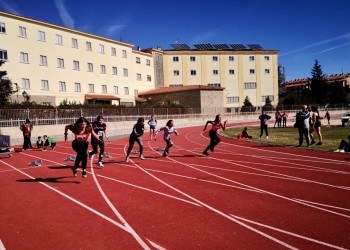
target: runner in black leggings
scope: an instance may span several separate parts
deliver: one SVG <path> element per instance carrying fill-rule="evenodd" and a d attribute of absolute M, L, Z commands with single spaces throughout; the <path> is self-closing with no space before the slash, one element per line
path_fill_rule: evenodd
<path fill-rule="evenodd" d="M 210 143 L 207 147 L 203 152 L 203 154 L 208 156 L 208 150 L 209 150 L 214 153 L 214 149 L 217 144 L 221 141 L 217 134 L 217 132 L 220 128 L 221 129 L 225 130 L 226 124 L 227 121 L 225 121 L 223 125 L 221 122 L 221 117 L 218 113 L 216 116 L 214 121 L 207 121 L 205 126 L 203 130 L 204 132 L 206 129 L 208 124 L 212 124 L 212 127 L 209 133 L 210 139 Z"/>

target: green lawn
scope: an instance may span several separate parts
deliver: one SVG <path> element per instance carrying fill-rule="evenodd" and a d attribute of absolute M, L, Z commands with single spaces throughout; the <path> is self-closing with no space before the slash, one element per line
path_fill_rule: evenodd
<path fill-rule="evenodd" d="M 256 126 L 247 126 L 249 134 L 254 137 L 250 141 L 261 143 L 266 143 L 275 145 L 296 146 L 299 144 L 298 137 L 299 139 L 298 129 L 290 127 L 284 128 L 274 128 L 270 126 L 268 129 L 269 135 L 269 139 L 266 139 L 264 133 L 262 139 L 259 138 L 260 132 L 260 128 Z M 350 127 L 332 126 L 321 126 L 321 132 L 323 136 L 323 145 L 312 145 L 311 149 L 326 151 L 332 151 L 338 148 L 340 141 L 343 139 L 347 140 L 348 136 L 350 133 Z M 229 128 L 222 132 L 222 134 L 228 137 L 232 138 L 236 138 L 239 133 L 243 130 L 243 127 L 237 127 L 233 128 Z M 314 132 L 314 137 L 317 144 L 318 141 L 318 137 L 316 132 Z M 304 139 L 303 147 L 306 147 L 305 137 Z"/>

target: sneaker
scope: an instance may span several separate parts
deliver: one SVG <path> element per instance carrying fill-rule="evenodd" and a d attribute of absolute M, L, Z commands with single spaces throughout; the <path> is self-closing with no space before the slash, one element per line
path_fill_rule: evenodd
<path fill-rule="evenodd" d="M 89 151 L 89 160 L 93 159 L 92 158 L 92 154 L 90 153 L 93 151 Z"/>
<path fill-rule="evenodd" d="M 82 178 L 87 178 L 87 173 L 84 169 L 82 173 Z"/>
<path fill-rule="evenodd" d="M 99 161 L 97 165 L 100 167 L 104 167 L 103 163 L 100 161 L 100 163 Z"/>
<path fill-rule="evenodd" d="M 333 151 L 335 152 L 340 152 L 340 149 L 336 149 L 336 150 Z"/>
<path fill-rule="evenodd" d="M 203 155 L 209 156 L 208 152 L 206 150 L 205 152 L 204 150 Z"/>
<path fill-rule="evenodd" d="M 76 177 L 77 177 L 77 170 L 73 167 L 71 167 L 72 173 L 73 171 L 73 176 Z"/>
<path fill-rule="evenodd" d="M 51 150 L 54 150 L 56 146 L 55 146 L 51 148 L 53 149 Z"/>
<path fill-rule="evenodd" d="M 129 156 L 128 158 L 127 156 L 125 161 L 128 162 L 129 162 Z"/>
<path fill-rule="evenodd" d="M 167 157 L 168 153 L 165 151 L 164 150 L 163 157 Z"/>
<path fill-rule="evenodd" d="M 266 140 L 267 139 L 270 137 L 266 136 Z"/>
<path fill-rule="evenodd" d="M 315 145 L 322 145 L 322 142 L 319 142 Z"/>
<path fill-rule="evenodd" d="M 311 145 L 315 144 L 316 143 L 313 139 L 313 141 L 311 141 Z"/>
<path fill-rule="evenodd" d="M 145 159 L 143 155 L 140 155 L 140 159 L 143 160 Z"/>
<path fill-rule="evenodd" d="M 338 152 L 345 153 L 345 150 L 341 149 L 343 150 L 341 150 Z"/>

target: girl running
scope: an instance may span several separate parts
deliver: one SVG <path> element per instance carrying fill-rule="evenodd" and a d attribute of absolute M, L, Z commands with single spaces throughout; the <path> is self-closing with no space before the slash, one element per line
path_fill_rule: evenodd
<path fill-rule="evenodd" d="M 73 150 L 77 153 L 75 161 L 74 166 L 71 168 L 75 177 L 77 176 L 77 169 L 81 161 L 82 164 L 82 177 L 85 178 L 87 177 L 86 166 L 87 166 L 88 150 L 88 144 L 89 144 L 88 140 L 90 133 L 95 140 L 100 141 L 99 136 L 93 131 L 91 126 L 88 120 L 84 117 L 80 117 L 74 124 L 66 125 L 64 135 L 66 142 L 67 140 L 67 131 L 70 130 L 74 135 L 74 139 L 72 145 Z"/>
<path fill-rule="evenodd" d="M 144 118 L 139 118 L 137 122 L 134 126 L 129 138 L 129 146 L 127 152 L 126 158 L 126 162 L 129 162 L 129 156 L 133 147 L 135 142 L 137 142 L 139 145 L 139 156 L 141 160 L 144 160 L 144 156 L 142 155 L 143 151 L 143 147 L 142 136 L 144 133 Z"/>
<path fill-rule="evenodd" d="M 207 121 L 205 126 L 203 130 L 204 132 L 207 128 L 208 124 L 211 124 L 212 126 L 211 130 L 209 132 L 210 139 L 210 143 L 207 147 L 203 152 L 203 154 L 209 156 L 208 151 L 209 150 L 214 153 L 214 149 L 217 144 L 221 141 L 217 133 L 218 130 L 221 129 L 225 130 L 227 119 L 224 123 L 223 125 L 221 122 L 221 116 L 220 114 L 216 115 L 216 116 L 214 121 Z"/>
<path fill-rule="evenodd" d="M 161 131 L 164 131 L 164 135 L 163 138 L 166 143 L 166 147 L 163 153 L 163 157 L 167 157 L 169 153 L 169 149 L 174 145 L 173 141 L 171 139 L 172 133 L 176 134 L 174 135 L 179 135 L 178 131 L 174 128 L 174 124 L 173 120 L 169 120 L 166 124 L 166 126 L 162 127 L 157 130 L 157 133 Z"/>
<path fill-rule="evenodd" d="M 92 155 L 97 154 L 99 146 L 100 150 L 98 157 L 98 161 L 97 165 L 100 167 L 103 167 L 102 158 L 104 154 L 105 146 L 104 141 L 104 137 L 106 137 L 108 139 L 106 135 L 106 125 L 102 116 L 97 116 L 96 120 L 92 123 L 92 128 L 95 133 L 99 136 L 99 140 L 95 140 L 92 136 L 91 140 L 91 144 L 93 149 L 90 153 L 89 151 L 89 159 L 91 159 Z"/>

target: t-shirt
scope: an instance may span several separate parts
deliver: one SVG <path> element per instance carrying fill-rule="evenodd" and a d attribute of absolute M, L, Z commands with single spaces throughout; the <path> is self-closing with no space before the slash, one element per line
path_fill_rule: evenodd
<path fill-rule="evenodd" d="M 92 128 L 93 130 L 98 136 L 100 140 L 103 140 L 105 134 L 106 128 L 106 124 L 104 123 L 100 124 L 98 121 L 94 121 L 92 124 Z M 92 138 L 94 141 L 93 137 Z"/>

